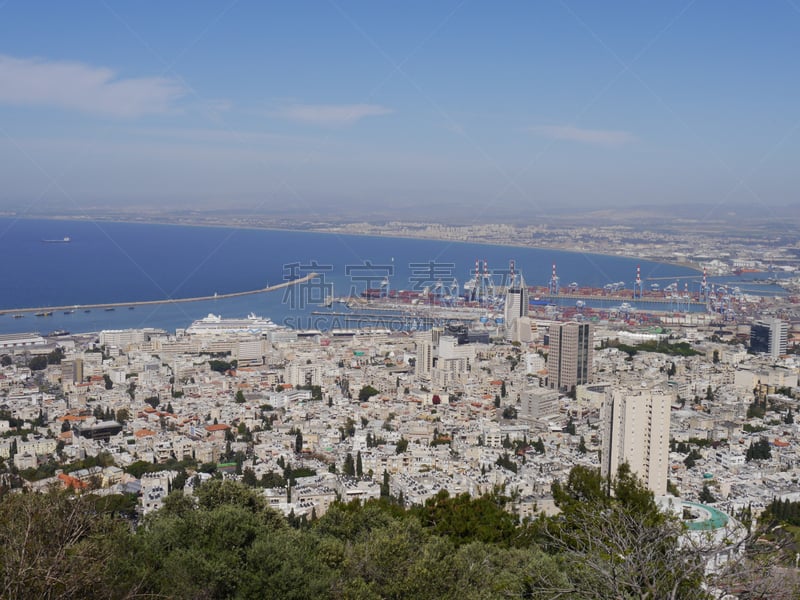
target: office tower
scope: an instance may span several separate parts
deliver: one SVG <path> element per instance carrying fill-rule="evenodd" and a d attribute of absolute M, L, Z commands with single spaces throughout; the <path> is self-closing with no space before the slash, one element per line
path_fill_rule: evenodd
<path fill-rule="evenodd" d="M 513 277 L 506 294 L 504 313 L 506 327 L 511 327 L 514 320 L 520 317 L 526 317 L 529 312 L 529 293 L 524 281 L 521 272 L 517 277 Z"/>
<path fill-rule="evenodd" d="M 574 387 L 581 384 L 589 383 L 591 379 L 593 354 L 593 327 L 590 323 L 567 322 L 552 324 L 549 333 L 549 349 L 547 362 L 548 378 L 549 387 L 562 391 L 570 391 Z"/>
<path fill-rule="evenodd" d="M 616 390 L 608 395 L 602 410 L 603 426 L 603 446 L 601 458 L 601 475 L 614 478 L 620 465 L 626 461 L 632 470 L 655 495 L 665 495 L 666 491 L 668 466 L 671 395 L 647 391 Z"/>
<path fill-rule="evenodd" d="M 788 328 L 788 323 L 779 319 L 767 319 L 769 320 L 755 321 L 751 327 L 750 340 L 750 349 L 755 352 L 762 353 L 767 353 L 773 358 L 777 358 L 786 353 L 787 348 Z"/>

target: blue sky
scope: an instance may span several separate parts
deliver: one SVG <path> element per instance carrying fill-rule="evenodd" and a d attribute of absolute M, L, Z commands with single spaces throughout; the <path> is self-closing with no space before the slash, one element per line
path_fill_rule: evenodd
<path fill-rule="evenodd" d="M 350 2 L 343 0 L 311 2 L 34 2 L 7 0 L 0 9 L 0 208 L 85 210 L 105 206 L 209 207 L 317 213 L 334 207 L 389 211 L 407 219 L 432 207 L 469 210 L 479 219 L 517 207 L 532 214 L 568 209 L 707 203 L 720 208 L 760 204 L 766 209 L 795 204 L 800 182 L 800 0 L 635 2 Z"/>

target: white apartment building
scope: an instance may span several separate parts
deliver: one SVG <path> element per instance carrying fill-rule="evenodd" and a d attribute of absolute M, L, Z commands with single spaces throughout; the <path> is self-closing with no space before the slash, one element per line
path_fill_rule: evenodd
<path fill-rule="evenodd" d="M 601 473 L 604 477 L 614 477 L 620 465 L 625 462 L 629 464 L 631 471 L 640 477 L 645 485 L 657 495 L 662 495 L 666 493 L 669 447 L 671 395 L 654 390 L 635 391 L 629 390 L 615 390 L 604 404 L 602 414 L 604 428 Z"/>

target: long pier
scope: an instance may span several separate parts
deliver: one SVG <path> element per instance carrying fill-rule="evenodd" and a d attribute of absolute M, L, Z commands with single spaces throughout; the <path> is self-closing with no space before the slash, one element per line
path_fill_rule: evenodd
<path fill-rule="evenodd" d="M 45 307 L 6 309 L 0 309 L 0 315 L 15 313 L 28 313 L 51 312 L 70 310 L 111 309 L 131 307 L 186 303 L 202 301 L 218 300 L 270 292 L 306 282 L 318 277 L 318 273 L 309 273 L 303 277 L 271 286 L 253 290 L 184 298 L 173 298 L 153 300 L 126 302 L 100 303 L 76 305 L 66 305 Z"/>
<path fill-rule="evenodd" d="M 589 301 L 627 302 L 632 304 L 637 303 L 652 303 L 669 304 L 679 302 L 686 304 L 688 300 L 682 296 L 673 298 L 660 296 L 649 296 L 637 297 L 621 295 L 598 295 L 567 293 L 560 293 L 555 295 L 549 294 L 540 294 L 538 297 L 549 300 L 555 300 L 562 298 Z M 695 306 L 705 306 L 705 302 L 691 298 L 688 303 Z"/>

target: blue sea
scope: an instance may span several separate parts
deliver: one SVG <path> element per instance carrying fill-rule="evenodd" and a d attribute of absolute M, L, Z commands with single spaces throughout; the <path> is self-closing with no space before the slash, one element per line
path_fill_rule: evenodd
<path fill-rule="evenodd" d="M 512 259 L 528 285 L 547 285 L 554 262 L 563 287 L 574 281 L 582 286 L 601 287 L 610 282 L 625 282 L 630 290 L 639 264 L 643 278 L 673 278 L 697 287 L 696 272 L 683 267 L 619 257 L 563 251 L 441 241 L 234 228 L 60 220 L 0 219 L 0 256 L 4 257 L 0 289 L 0 309 L 74 305 L 74 313 L 55 312 L 51 317 L 35 317 L 32 312 L 14 320 L 11 314 L 0 315 L 0 333 L 39 331 L 43 334 L 60 328 L 74 333 L 116 328 L 155 327 L 173 331 L 211 313 L 238 318 L 253 312 L 278 322 L 300 326 L 309 325 L 312 313 L 328 295 L 342 296 L 387 284 L 393 289 L 431 289 L 440 281 L 445 288 L 462 287 L 471 276 L 476 259 L 485 260 L 499 282 Z M 314 284 L 243 297 L 167 305 L 85 311 L 79 305 L 205 296 L 263 288 L 313 271 L 323 275 Z M 44 243 L 69 236 L 70 243 Z"/>

